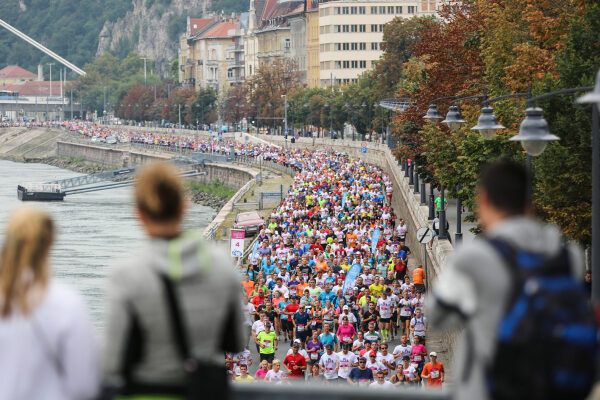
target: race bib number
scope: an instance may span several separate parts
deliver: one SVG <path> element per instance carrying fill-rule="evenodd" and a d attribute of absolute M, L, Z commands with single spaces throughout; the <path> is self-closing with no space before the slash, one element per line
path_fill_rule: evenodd
<path fill-rule="evenodd" d="M 299 325 L 297 325 L 297 331 L 300 332 L 304 332 L 305 328 L 305 325 L 301 324 Z"/>
<path fill-rule="evenodd" d="M 339 370 L 340 374 L 345 375 L 347 375 L 349 372 L 349 367 L 345 366 L 344 367 L 340 367 Z"/>
<path fill-rule="evenodd" d="M 437 370 L 432 370 L 430 374 L 431 378 L 434 379 L 439 378 L 440 375 L 439 370 L 435 369 Z"/>
<path fill-rule="evenodd" d="M 327 377 L 333 377 L 334 373 L 334 372 L 333 368 L 327 367 L 329 368 L 326 368 L 324 375 Z"/>
<path fill-rule="evenodd" d="M 415 355 L 414 357 L 414 361 L 417 362 L 421 362 L 422 360 L 422 356 L 420 355 Z"/>
<path fill-rule="evenodd" d="M 318 358 L 318 353 L 314 352 L 310 355 L 311 360 L 317 360 Z"/>
<path fill-rule="evenodd" d="M 265 347 L 266 348 L 271 347 L 271 340 L 263 340 L 263 344 Z"/>

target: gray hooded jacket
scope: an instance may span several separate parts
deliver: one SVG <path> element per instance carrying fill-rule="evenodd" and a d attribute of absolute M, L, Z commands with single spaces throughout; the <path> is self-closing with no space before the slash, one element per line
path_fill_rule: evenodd
<path fill-rule="evenodd" d="M 135 382 L 156 385 L 179 385 L 184 379 L 181 360 L 174 340 L 166 294 L 158 272 L 176 276 L 176 287 L 194 354 L 199 359 L 223 365 L 223 351 L 239 352 L 243 349 L 244 330 L 241 309 L 240 280 L 226 252 L 213 244 L 201 243 L 195 238 L 181 237 L 180 248 L 175 251 L 175 259 L 181 264 L 173 270 L 173 254 L 169 257 L 169 239 L 150 239 L 147 245 L 126 260 L 117 264 L 110 274 L 107 293 L 108 301 L 104 336 L 103 367 L 106 380 L 117 380 L 123 377 L 122 372 L 126 356 L 131 356 L 139 342 L 143 343 L 141 360 L 132 368 L 132 378 Z M 223 349 L 223 342 L 229 343 L 228 348 Z"/>
<path fill-rule="evenodd" d="M 428 297 L 426 305 L 427 315 L 433 328 L 442 329 L 452 329 L 460 326 L 465 328 L 454 351 L 454 365 L 452 370 L 454 393 L 455 399 L 488 399 L 485 383 L 485 370 L 493 358 L 496 346 L 496 334 L 500 320 L 503 315 L 510 290 L 511 284 L 508 268 L 498 252 L 485 240 L 477 238 L 470 243 L 466 243 L 455 252 L 433 286 L 433 293 Z M 501 238 L 517 248 L 550 256 L 557 254 L 561 247 L 561 235 L 556 226 L 543 224 L 533 218 L 525 217 L 512 217 L 494 227 L 487 235 L 491 238 Z M 569 244 L 572 272 L 576 278 L 582 279 L 584 270 L 583 254 L 577 246 Z M 473 357 L 468 360 L 467 354 L 470 350 Z M 461 319 L 460 314 L 467 318 L 464 323 Z M 451 312 L 452 307 L 459 312 Z"/>

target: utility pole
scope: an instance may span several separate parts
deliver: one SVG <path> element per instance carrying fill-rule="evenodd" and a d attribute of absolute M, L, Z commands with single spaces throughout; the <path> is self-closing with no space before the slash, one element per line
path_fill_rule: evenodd
<path fill-rule="evenodd" d="M 181 116 L 181 104 L 178 104 L 179 120 L 179 134 L 180 132 L 179 139 L 180 143 L 179 144 L 180 155 L 182 155 L 182 135 Z"/>
<path fill-rule="evenodd" d="M 146 60 L 149 58 L 143 57 L 140 58 L 144 60 L 144 86 L 148 85 L 147 84 L 147 77 Z"/>
<path fill-rule="evenodd" d="M 70 119 L 73 120 L 73 91 L 71 87 L 70 92 Z"/>
<path fill-rule="evenodd" d="M 284 130 L 285 138 L 287 139 L 288 132 L 287 117 L 287 94 L 282 95 L 283 99 L 284 97 Z"/>
<path fill-rule="evenodd" d="M 104 97 L 103 104 L 103 110 L 102 117 L 104 123 L 104 117 L 106 113 L 106 88 L 104 85 L 103 90 Z"/>
<path fill-rule="evenodd" d="M 47 114 L 46 118 L 48 118 L 48 101 L 49 96 L 51 99 L 52 95 L 52 65 L 54 65 L 54 63 L 47 63 L 47 66 L 48 64 L 50 69 L 49 76 L 50 81 L 49 88 L 49 94 L 47 97 L 47 102 L 46 100 L 47 106 Z"/>

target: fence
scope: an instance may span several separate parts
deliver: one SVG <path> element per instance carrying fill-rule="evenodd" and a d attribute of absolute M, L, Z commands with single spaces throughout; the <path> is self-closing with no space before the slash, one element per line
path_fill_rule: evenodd
<path fill-rule="evenodd" d="M 236 155 L 235 162 L 241 164 L 260 169 L 262 170 L 263 167 L 278 171 L 293 177 L 296 175 L 295 169 L 291 167 L 266 160 L 261 160 L 255 157 L 250 157 L 246 156 Z"/>

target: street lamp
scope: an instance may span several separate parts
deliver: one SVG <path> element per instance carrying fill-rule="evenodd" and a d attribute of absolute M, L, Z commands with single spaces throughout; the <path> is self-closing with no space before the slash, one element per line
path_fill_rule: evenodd
<path fill-rule="evenodd" d="M 481 114 L 478 120 L 477 125 L 470 129 L 478 131 L 484 140 L 490 140 L 496 135 L 497 131 L 501 129 L 505 129 L 505 127 L 498 123 L 497 119 L 493 112 L 493 108 L 486 105 L 481 109 Z"/>
<path fill-rule="evenodd" d="M 526 116 L 520 126 L 519 134 L 514 136 L 509 139 L 511 141 L 519 141 L 528 155 L 535 157 L 541 155 L 547 146 L 549 141 L 559 140 L 559 138 L 549 132 L 547 121 L 543 118 L 543 112 L 541 108 L 533 107 L 528 107 L 525 112 Z"/>
<path fill-rule="evenodd" d="M 445 124 L 453 131 L 459 130 L 462 125 L 467 122 L 461 117 L 460 110 L 458 106 L 452 105 L 449 109 L 445 119 L 441 122 Z"/>
<path fill-rule="evenodd" d="M 332 110 L 328 102 L 325 102 L 324 105 L 326 107 L 329 109 L 330 121 L 330 129 L 329 131 L 330 135 L 330 139 L 333 139 L 332 121 Z"/>
<path fill-rule="evenodd" d="M 436 104 L 433 103 L 429 105 L 429 108 L 425 116 L 423 116 L 424 119 L 433 120 L 442 119 L 443 117 L 439 112 Z"/>

